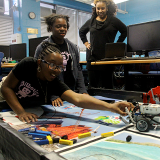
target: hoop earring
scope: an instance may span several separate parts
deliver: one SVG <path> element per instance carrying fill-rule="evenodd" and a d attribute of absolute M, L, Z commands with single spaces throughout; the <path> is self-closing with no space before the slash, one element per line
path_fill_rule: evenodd
<path fill-rule="evenodd" d="M 40 66 L 38 66 L 37 71 L 40 72 L 41 72 L 41 70 Z"/>

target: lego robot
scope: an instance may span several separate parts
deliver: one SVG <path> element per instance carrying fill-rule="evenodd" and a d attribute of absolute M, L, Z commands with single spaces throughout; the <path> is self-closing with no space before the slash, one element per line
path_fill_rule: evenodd
<path fill-rule="evenodd" d="M 135 105 L 135 107 L 132 112 L 129 112 L 127 108 L 126 107 L 126 111 L 128 114 L 129 123 L 133 123 L 140 132 L 147 132 L 152 127 L 154 127 L 155 130 L 158 127 L 156 126 L 160 126 L 160 86 L 156 86 L 158 87 L 152 89 L 147 93 L 143 93 L 143 104 L 140 104 L 136 102 L 134 105 Z M 147 102 L 150 97 L 150 101 L 149 103 Z"/>

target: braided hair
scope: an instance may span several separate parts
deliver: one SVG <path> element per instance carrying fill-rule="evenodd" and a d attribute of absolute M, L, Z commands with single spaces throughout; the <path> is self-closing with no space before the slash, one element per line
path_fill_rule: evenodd
<path fill-rule="evenodd" d="M 106 14 L 109 15 L 114 15 L 115 14 L 117 10 L 117 6 L 114 2 L 113 0 L 94 0 L 94 5 L 96 6 L 97 1 L 98 2 L 102 2 L 106 3 L 106 8 L 107 6 L 108 10 Z M 96 17 L 97 17 L 96 8 L 97 7 L 93 7 L 92 10 L 92 15 Z"/>
<path fill-rule="evenodd" d="M 46 42 L 42 42 L 41 46 L 42 48 L 42 50 L 40 54 L 39 55 L 38 59 L 44 59 L 45 56 L 54 52 L 57 53 L 61 54 L 61 53 L 57 44 L 53 43 Z"/>
<path fill-rule="evenodd" d="M 69 16 L 65 15 L 54 14 L 54 13 L 50 15 L 45 17 L 45 22 L 47 25 L 47 30 L 48 32 L 52 32 L 51 28 L 52 28 L 53 25 L 57 19 L 62 18 L 65 20 L 66 20 L 67 26 L 67 30 L 68 30 L 70 25 L 69 24 Z"/>

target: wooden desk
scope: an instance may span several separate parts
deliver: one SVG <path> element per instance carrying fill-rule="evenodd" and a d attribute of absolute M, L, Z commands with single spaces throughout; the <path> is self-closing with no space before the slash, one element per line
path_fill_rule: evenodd
<path fill-rule="evenodd" d="M 86 65 L 87 65 L 87 61 L 80 61 L 79 63 L 82 70 L 83 67 L 81 66 Z"/>
<path fill-rule="evenodd" d="M 79 63 L 83 65 L 83 64 L 87 64 L 87 61 L 80 61 Z"/>
<path fill-rule="evenodd" d="M 160 63 L 160 59 L 151 59 L 147 60 L 121 60 L 107 61 L 101 61 L 91 62 L 91 65 L 98 65 L 113 64 L 128 64 L 143 63 Z"/>
<path fill-rule="evenodd" d="M 2 63 L 1 66 L 1 68 L 12 68 L 18 63 Z"/>
<path fill-rule="evenodd" d="M 160 63 L 160 59 L 148 59 L 146 60 L 122 60 L 106 61 L 101 61 L 91 62 L 91 65 L 111 65 L 109 64 L 114 65 L 123 65 L 124 63 L 124 74 L 125 80 L 124 78 L 125 82 L 125 90 L 131 90 L 129 89 L 131 84 L 128 78 L 129 78 L 129 66 L 127 65 L 132 64 L 143 64 L 147 63 L 145 64 L 149 63 L 147 64 L 152 63 Z M 144 75 L 143 73 L 142 75 Z"/>

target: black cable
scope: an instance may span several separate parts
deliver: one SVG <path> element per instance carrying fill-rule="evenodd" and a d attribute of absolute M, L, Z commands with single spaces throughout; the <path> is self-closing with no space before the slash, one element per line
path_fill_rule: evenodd
<path fill-rule="evenodd" d="M 160 122 L 159 122 L 155 120 L 152 119 L 156 116 L 159 116 L 159 114 L 156 115 L 152 116 L 149 116 L 145 115 L 146 118 L 149 118 L 154 122 L 158 124 L 160 124 Z"/>
<path fill-rule="evenodd" d="M 81 160 L 85 158 L 97 155 L 102 155 L 110 157 L 114 159 L 115 160 L 117 160 L 113 157 L 108 155 L 102 154 L 95 154 L 93 155 L 87 156 L 80 159 L 78 160 Z"/>
<path fill-rule="evenodd" d="M 153 116 L 149 116 L 145 114 L 141 114 L 143 118 L 150 118 L 151 120 L 152 121 L 158 124 L 160 124 L 160 122 L 159 122 L 155 120 L 152 119 L 156 116 L 159 116 L 159 114 Z"/>
<path fill-rule="evenodd" d="M 153 122 L 160 124 L 160 122 L 158 122 L 152 119 Z"/>

